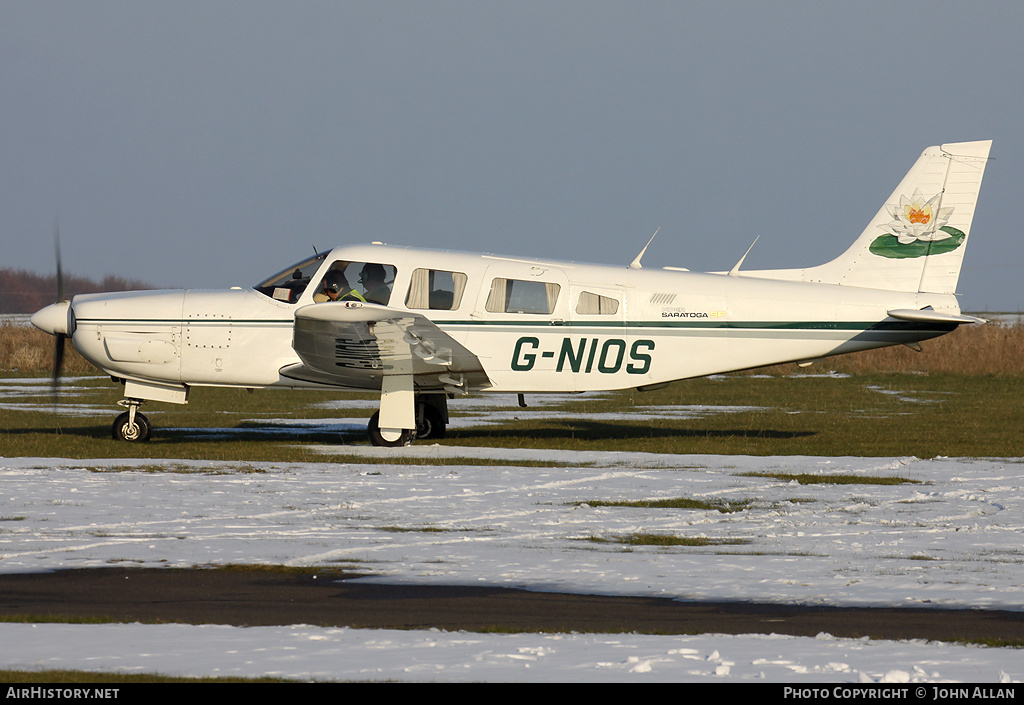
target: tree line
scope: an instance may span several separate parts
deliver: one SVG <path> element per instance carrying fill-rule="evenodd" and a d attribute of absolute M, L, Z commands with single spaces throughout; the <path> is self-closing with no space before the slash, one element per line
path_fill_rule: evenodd
<path fill-rule="evenodd" d="M 42 275 L 24 270 L 0 269 L 0 314 L 32 313 L 53 302 L 57 299 L 58 286 L 55 274 Z M 143 281 L 126 279 L 115 275 L 109 275 L 98 281 L 92 279 L 70 275 L 64 275 L 64 298 L 68 299 L 77 294 L 149 289 L 154 288 Z"/>

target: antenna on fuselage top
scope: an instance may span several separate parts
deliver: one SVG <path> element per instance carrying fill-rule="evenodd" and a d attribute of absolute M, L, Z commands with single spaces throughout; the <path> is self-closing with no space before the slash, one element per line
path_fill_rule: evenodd
<path fill-rule="evenodd" d="M 314 243 L 312 246 L 313 247 L 315 256 L 319 256 L 319 253 Z"/>
<path fill-rule="evenodd" d="M 652 242 L 660 230 L 660 225 L 648 242 L 632 262 L 628 266 L 628 268 L 635 269 L 642 269 L 641 259 Z"/>
<path fill-rule="evenodd" d="M 746 257 L 752 249 L 754 245 L 757 241 L 760 235 L 758 235 L 741 258 L 740 259 L 729 272 L 728 275 L 733 276 L 739 275 L 739 270 Z"/>

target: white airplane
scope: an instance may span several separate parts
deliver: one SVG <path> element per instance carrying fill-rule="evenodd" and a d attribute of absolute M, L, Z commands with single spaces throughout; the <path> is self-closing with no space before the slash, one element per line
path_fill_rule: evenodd
<path fill-rule="evenodd" d="M 638 256 L 631 265 L 618 267 L 372 245 L 340 247 L 302 261 L 250 288 L 221 291 L 179 290 L 83 295 L 48 306 L 32 316 L 32 324 L 56 337 L 59 352 L 66 336 L 87 360 L 124 386 L 123 412 L 114 423 L 114 438 L 142 442 L 150 437 L 151 423 L 137 410 L 146 401 L 186 404 L 192 387 L 307 388 L 380 393 L 380 407 L 368 424 L 369 441 L 379 446 L 407 445 L 413 438 L 442 438 L 448 419 L 447 398 L 472 392 L 539 393 L 656 388 L 677 380 L 787 362 L 808 363 L 822 357 L 899 344 L 912 346 L 982 319 L 961 315 L 955 291 L 991 141 L 948 144 L 927 148 L 850 249 L 829 263 L 804 269 L 740 271 L 742 260 L 729 272 L 695 273 L 679 268 L 644 269 Z"/>

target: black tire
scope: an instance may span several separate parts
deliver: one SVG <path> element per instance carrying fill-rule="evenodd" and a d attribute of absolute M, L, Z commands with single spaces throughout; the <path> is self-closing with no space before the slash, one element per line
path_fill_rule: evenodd
<path fill-rule="evenodd" d="M 404 430 L 397 440 L 391 441 L 384 439 L 379 428 L 379 412 L 375 412 L 369 421 L 367 428 L 368 437 L 372 445 L 386 447 L 401 447 L 410 445 L 416 436 L 416 430 L 412 429 Z"/>
<path fill-rule="evenodd" d="M 112 431 L 113 439 L 128 442 L 147 442 L 150 438 L 152 427 L 146 416 L 136 411 L 134 427 L 130 426 L 129 421 L 130 416 L 129 412 L 124 412 L 117 417 L 113 425 Z"/>
<path fill-rule="evenodd" d="M 416 439 L 440 439 L 444 438 L 446 431 L 446 425 L 440 411 L 435 407 L 430 404 L 421 404 L 417 414 L 417 418 Z"/>

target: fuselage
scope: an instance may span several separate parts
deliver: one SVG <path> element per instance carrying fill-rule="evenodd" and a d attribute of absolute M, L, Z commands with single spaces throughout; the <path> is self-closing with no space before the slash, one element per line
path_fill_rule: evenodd
<path fill-rule="evenodd" d="M 954 323 L 901 321 L 887 316 L 887 310 L 931 308 L 954 315 L 960 312 L 954 296 L 716 274 L 616 267 L 374 245 L 340 247 L 296 266 L 254 288 L 220 291 L 180 290 L 75 296 L 67 330 L 77 350 L 99 369 L 116 378 L 173 390 L 196 386 L 373 388 L 373 384 L 314 382 L 281 373 L 301 362 L 292 344 L 295 312 L 324 298 L 321 283 L 332 269 L 347 274 L 367 265 L 381 265 L 387 275 L 384 288 L 353 283 L 352 297 L 377 296 L 374 303 L 424 316 L 478 358 L 487 378 L 476 382 L 473 389 L 503 392 L 571 392 L 655 386 L 676 380 L 778 363 L 806 360 L 935 337 L 956 328 Z"/>

